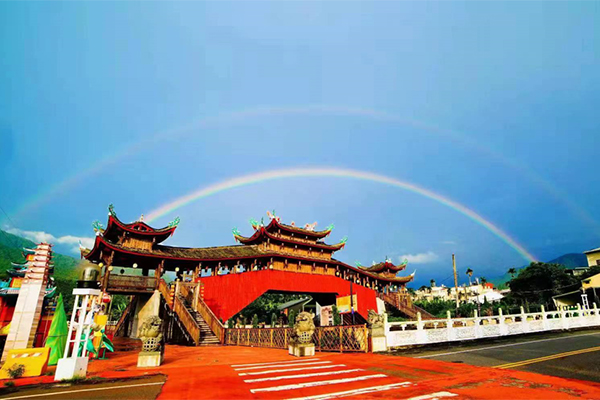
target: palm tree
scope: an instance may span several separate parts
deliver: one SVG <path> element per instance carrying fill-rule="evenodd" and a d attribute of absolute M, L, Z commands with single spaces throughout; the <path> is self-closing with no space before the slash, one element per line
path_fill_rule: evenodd
<path fill-rule="evenodd" d="M 511 276 L 511 278 L 514 278 L 517 272 L 516 268 L 513 267 L 511 268 L 507 271 Z"/>
<path fill-rule="evenodd" d="M 466 271 L 467 276 L 468 274 L 469 280 L 469 286 L 471 286 L 472 285 L 471 280 L 471 278 L 473 274 L 473 270 L 470 268 L 469 267 Z"/>

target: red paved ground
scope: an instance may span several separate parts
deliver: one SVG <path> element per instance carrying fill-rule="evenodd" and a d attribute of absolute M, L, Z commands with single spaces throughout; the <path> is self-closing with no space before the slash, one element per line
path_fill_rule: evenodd
<path fill-rule="evenodd" d="M 159 399 L 240 399 L 255 398 L 272 399 L 300 397 L 402 382 L 412 382 L 409 386 L 387 391 L 358 395 L 351 398 L 409 398 L 442 391 L 447 391 L 456 394 L 455 399 L 600 399 L 600 385 L 590 382 L 571 380 L 523 372 L 479 367 L 429 360 L 360 353 L 360 354 L 317 353 L 318 361 L 330 361 L 335 364 L 344 364 L 346 369 L 360 368 L 364 371 L 342 375 L 252 383 L 245 383 L 243 379 L 264 377 L 269 375 L 241 376 L 237 373 L 254 371 L 235 371 L 232 365 L 298 360 L 282 350 L 244 347 L 183 347 L 169 345 L 166 350 L 164 363 L 160 368 L 140 369 L 136 368 L 137 352 L 123 352 L 109 355 L 109 359 L 92 361 L 88 370 L 88 377 L 120 378 L 160 373 L 168 376 Z M 273 392 L 250 393 L 250 390 L 302 382 L 355 377 L 383 373 L 387 377 L 348 383 Z M 51 375 L 39 378 L 19 379 L 17 385 L 52 381 Z M 282 373 L 288 375 L 318 372 L 322 370 Z"/>

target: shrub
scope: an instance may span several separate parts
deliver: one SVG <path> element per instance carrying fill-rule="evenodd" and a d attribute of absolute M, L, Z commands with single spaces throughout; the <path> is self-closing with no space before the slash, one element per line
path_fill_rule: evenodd
<path fill-rule="evenodd" d="M 340 314 L 336 305 L 333 305 L 332 309 L 333 317 L 333 325 L 336 326 L 341 325 L 342 319 Z"/>
<path fill-rule="evenodd" d="M 227 322 L 228 328 L 230 329 L 234 328 L 234 322 L 233 318 L 230 318 Z"/>
<path fill-rule="evenodd" d="M 271 327 L 275 327 L 277 323 L 277 319 L 278 319 L 276 314 L 274 313 L 272 313 L 271 318 Z"/>
<path fill-rule="evenodd" d="M 258 324 L 259 322 L 257 313 L 256 315 L 255 313 L 252 319 L 252 324 L 253 328 L 258 328 Z"/>
<path fill-rule="evenodd" d="M 9 368 L 8 369 L 8 373 L 11 378 L 14 379 L 20 378 L 24 373 L 25 371 L 25 366 L 22 364 L 15 364 Z"/>
<path fill-rule="evenodd" d="M 6 381 L 4 384 L 4 386 L 10 388 L 10 387 L 14 387 L 15 385 L 16 384 L 12 381 Z"/>
<path fill-rule="evenodd" d="M 288 321 L 288 325 L 289 327 L 293 327 L 294 326 L 296 317 L 295 312 L 294 310 L 290 310 L 289 315 Z"/>

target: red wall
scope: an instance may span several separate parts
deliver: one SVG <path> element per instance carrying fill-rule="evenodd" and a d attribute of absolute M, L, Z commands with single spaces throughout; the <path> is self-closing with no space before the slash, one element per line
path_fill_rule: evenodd
<path fill-rule="evenodd" d="M 346 296 L 350 294 L 350 282 L 334 276 L 315 275 L 275 270 L 262 270 L 260 271 L 250 271 L 238 274 L 230 274 L 218 276 L 205 277 L 201 280 L 204 285 L 204 300 L 217 317 L 225 321 L 240 311 L 261 295 L 270 290 L 306 293 L 333 293 L 339 296 Z M 352 291 L 357 295 L 357 312 L 366 319 L 369 309 L 377 310 L 375 291 L 355 284 Z"/>

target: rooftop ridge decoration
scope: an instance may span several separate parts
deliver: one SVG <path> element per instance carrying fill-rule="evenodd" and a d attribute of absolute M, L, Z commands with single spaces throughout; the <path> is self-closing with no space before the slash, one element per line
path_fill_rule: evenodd
<path fill-rule="evenodd" d="M 114 209 L 114 206 L 111 202 L 108 207 L 109 215 L 110 216 L 117 218 L 117 215 Z"/>
<path fill-rule="evenodd" d="M 275 214 L 275 210 L 274 210 L 271 212 L 267 210 L 267 214 L 270 219 L 273 220 L 277 220 L 275 221 L 280 222 L 280 217 Z"/>
<path fill-rule="evenodd" d="M 177 227 L 179 225 L 180 221 L 180 217 L 178 215 L 174 220 L 169 223 L 168 226 L 170 228 Z"/>
<path fill-rule="evenodd" d="M 100 235 L 105 230 L 105 226 L 98 220 L 96 220 L 92 222 L 92 227 L 96 235 Z"/>
<path fill-rule="evenodd" d="M 304 229 L 311 232 L 314 231 L 317 224 L 316 220 L 314 223 L 310 224 L 309 223 L 305 224 Z"/>

